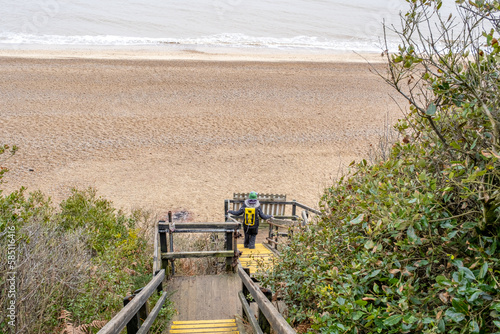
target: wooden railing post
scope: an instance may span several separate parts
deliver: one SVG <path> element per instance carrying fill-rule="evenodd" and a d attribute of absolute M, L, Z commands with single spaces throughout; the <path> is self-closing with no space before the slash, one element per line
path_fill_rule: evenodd
<path fill-rule="evenodd" d="M 230 251 L 234 250 L 233 246 L 234 240 L 234 231 L 232 232 L 226 232 L 225 235 L 225 250 Z M 233 266 L 232 266 L 234 258 L 227 257 L 226 260 L 226 272 L 229 272 L 233 271 Z"/>
<path fill-rule="evenodd" d="M 160 294 L 161 294 L 163 290 L 163 286 L 162 283 L 160 283 L 157 288 L 157 293 Z M 154 277 L 155 276 L 162 270 L 158 270 L 154 273 Z"/>
<path fill-rule="evenodd" d="M 141 325 L 147 319 L 149 311 L 148 302 L 147 302 L 143 304 L 143 305 L 140 309 L 138 313 L 138 318 L 140 322 Z"/>
<path fill-rule="evenodd" d="M 264 333 L 266 333 L 270 334 L 271 332 L 271 326 L 269 322 L 264 314 L 259 307 L 258 316 L 258 322 L 260 327 Z M 267 289 L 263 289 L 265 290 L 261 290 L 269 301 L 272 301 L 272 294 L 271 290 Z"/>
<path fill-rule="evenodd" d="M 171 225 L 173 222 L 172 211 L 169 211 L 168 213 L 169 231 L 169 249 L 172 254 L 174 252 L 173 245 L 173 231 L 169 228 L 173 225 Z M 171 262 L 171 276 L 174 276 L 175 274 L 175 259 L 173 259 L 169 262 Z"/>
<path fill-rule="evenodd" d="M 296 200 L 292 200 L 292 216 L 295 218 L 292 218 L 292 220 L 296 220 L 296 218 L 293 216 L 296 216 L 296 211 L 297 207 Z"/>
<path fill-rule="evenodd" d="M 274 247 L 277 251 L 278 250 L 279 236 L 279 227 L 277 226 L 275 226 L 275 242 Z"/>
<path fill-rule="evenodd" d="M 158 231 L 160 239 L 160 247 L 161 253 L 169 252 L 168 251 L 168 247 L 167 242 L 166 231 L 164 230 L 160 231 Z M 162 258 L 161 260 L 162 264 L 162 269 L 165 269 L 166 273 L 168 270 L 168 260 Z M 159 223 L 165 223 L 164 221 L 160 221 Z"/>
<path fill-rule="evenodd" d="M 273 226 L 271 222 L 269 225 L 269 230 L 268 235 L 269 239 L 272 239 L 273 237 Z"/>
<path fill-rule="evenodd" d="M 225 221 L 228 222 L 229 220 L 228 214 L 229 206 L 229 200 L 226 199 L 224 202 L 224 209 Z"/>
<path fill-rule="evenodd" d="M 244 283 L 243 281 L 242 284 L 242 292 L 245 297 L 245 300 L 250 303 L 251 301 L 250 297 L 249 299 L 250 292 Z M 243 268 L 244 272 L 250 277 L 250 268 Z"/>
<path fill-rule="evenodd" d="M 136 334 L 140 327 L 140 322 L 139 315 L 137 312 L 126 325 L 127 333 L 128 334 Z M 123 301 L 124 307 L 130 302 L 131 302 L 134 297 L 134 295 L 130 295 L 130 296 L 125 297 Z"/>
<path fill-rule="evenodd" d="M 172 253 L 174 252 L 173 245 L 173 231 L 169 230 L 169 243 L 170 253 Z M 171 259 L 171 276 L 174 276 L 175 274 L 175 259 Z"/>

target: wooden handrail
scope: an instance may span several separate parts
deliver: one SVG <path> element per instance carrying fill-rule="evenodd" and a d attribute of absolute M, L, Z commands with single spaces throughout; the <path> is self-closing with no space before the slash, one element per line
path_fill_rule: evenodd
<path fill-rule="evenodd" d="M 323 214 L 319 211 L 299 202 L 295 201 L 272 201 L 258 200 L 262 203 L 269 204 L 294 205 L 318 215 L 322 215 Z M 240 200 L 230 199 L 229 198 L 228 203 L 244 203 L 245 200 Z"/>
<path fill-rule="evenodd" d="M 234 257 L 234 250 L 231 250 L 227 251 L 192 251 L 188 252 L 162 253 L 162 258 L 172 260 L 170 259 L 184 258 L 188 258 L 215 257 Z"/>
<path fill-rule="evenodd" d="M 255 334 L 264 334 L 257 321 L 252 310 L 251 310 L 250 306 L 247 301 L 245 295 L 244 297 L 243 292 L 239 291 L 238 296 L 242 305 L 243 311 L 244 311 L 251 326 Z"/>
<path fill-rule="evenodd" d="M 160 298 L 151 312 L 137 333 L 138 334 L 147 334 L 154 321 L 158 315 L 168 295 L 167 293 L 164 293 L 162 297 Z"/>
<path fill-rule="evenodd" d="M 323 214 L 319 211 L 305 205 L 298 202 L 295 202 L 296 205 L 301 208 L 316 214 L 318 215 L 322 215 Z"/>
<path fill-rule="evenodd" d="M 162 282 L 165 277 L 165 271 L 162 269 L 158 274 L 154 276 L 152 280 L 121 310 L 100 330 L 99 330 L 98 334 L 119 334 L 121 331 L 127 324 L 138 312 L 141 308 L 147 301 L 151 295 L 155 292 L 157 288 Z"/>
<path fill-rule="evenodd" d="M 173 224 L 174 230 L 172 230 L 172 233 L 178 233 L 184 230 L 211 230 L 209 229 L 233 230 L 238 229 L 242 223 L 236 222 L 231 222 L 209 223 L 200 223 L 177 223 Z M 169 231 L 169 223 L 160 222 L 158 225 L 158 231 Z"/>
<path fill-rule="evenodd" d="M 264 315 L 275 332 L 279 334 L 296 334 L 295 330 L 291 327 L 279 312 L 272 304 L 260 289 L 256 285 L 252 280 L 249 275 L 245 272 L 241 265 L 238 265 L 238 273 L 243 283 L 250 293 L 260 309 Z"/>
<path fill-rule="evenodd" d="M 226 270 L 234 272 L 237 254 L 235 239 L 237 231 L 241 227 L 241 223 L 237 222 L 195 223 L 166 223 L 160 220 L 157 231 L 159 235 L 161 251 L 160 255 L 163 269 L 171 268 L 167 275 L 169 278 L 175 276 L 175 264 L 174 260 L 178 258 L 203 257 L 213 256 L 214 257 L 226 257 Z M 174 240 L 173 235 L 177 233 L 225 233 L 225 249 L 214 251 L 198 251 L 174 252 L 173 244 Z M 167 241 L 167 233 L 169 241 Z"/>
<path fill-rule="evenodd" d="M 297 225 L 293 226 L 295 225 L 282 225 L 275 222 L 277 221 L 281 221 L 279 220 L 271 220 L 267 222 L 269 223 L 268 224 L 276 227 L 283 228 L 287 228 L 294 227 Z M 286 221 L 284 222 L 289 222 L 293 223 L 293 221 Z"/>

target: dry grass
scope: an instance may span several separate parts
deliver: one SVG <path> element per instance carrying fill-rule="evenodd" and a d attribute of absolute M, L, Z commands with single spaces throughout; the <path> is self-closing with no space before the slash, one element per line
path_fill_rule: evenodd
<path fill-rule="evenodd" d="M 57 314 L 63 302 L 76 296 L 80 291 L 78 290 L 88 278 L 87 272 L 90 267 L 91 254 L 86 247 L 86 238 L 82 230 L 76 230 L 69 232 L 64 232 L 57 228 L 36 223 L 27 224 L 19 231 L 19 235 L 25 235 L 25 239 L 21 241 L 17 250 L 18 264 L 16 271 L 17 295 L 17 333 L 44 333 L 57 322 Z M 0 248 L 0 255 L 3 259 L 7 258 L 7 247 L 2 244 Z M 6 263 L 2 263 L 0 276 L 5 277 L 8 270 Z M 0 304 L 5 306 L 8 301 L 6 294 L 0 294 Z M 4 292 L 5 287 L 1 287 Z"/>
<path fill-rule="evenodd" d="M 174 251 L 207 251 L 224 250 L 225 240 L 223 234 L 203 233 L 198 234 L 174 234 Z M 207 258 L 197 258 L 179 259 L 175 260 L 176 274 L 187 276 L 216 274 L 223 273 L 225 266 L 225 258 L 217 258 L 209 257 Z"/>
<path fill-rule="evenodd" d="M 70 311 L 62 310 L 60 318 L 63 322 L 63 328 L 60 334 L 85 334 L 92 333 L 92 328 L 101 329 L 108 321 L 100 321 L 96 320 L 88 324 L 83 324 L 78 326 L 74 326 Z"/>

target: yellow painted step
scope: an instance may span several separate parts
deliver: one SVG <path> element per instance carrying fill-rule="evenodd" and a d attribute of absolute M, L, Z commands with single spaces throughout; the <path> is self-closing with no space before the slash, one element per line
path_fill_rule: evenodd
<path fill-rule="evenodd" d="M 225 329 L 221 328 L 218 328 L 214 329 L 195 329 L 175 330 L 170 330 L 169 333 L 176 334 L 188 333 L 205 334 L 217 333 L 218 334 L 230 334 L 228 333 L 235 334 L 239 334 L 239 331 L 237 331 L 237 328 L 233 328 Z"/>
<path fill-rule="evenodd" d="M 236 325 L 233 323 L 220 323 L 210 324 L 206 323 L 204 324 L 196 324 L 176 325 L 172 325 L 171 329 L 177 329 L 196 328 L 206 328 L 233 327 Z"/>
<path fill-rule="evenodd" d="M 233 327 L 235 328 L 217 328 L 209 329 L 205 328 L 197 329 L 182 329 L 176 330 L 172 329 L 168 332 L 171 333 L 194 333 L 198 334 L 211 333 L 216 333 L 220 334 L 225 333 L 230 333 L 239 334 L 238 330 L 237 332 L 237 327 Z"/>
<path fill-rule="evenodd" d="M 219 320 L 202 320 L 182 321 L 173 321 L 174 326 L 175 325 L 194 324 L 205 324 L 224 323 L 231 323 L 235 324 L 236 323 L 235 319 L 221 319 Z"/>
<path fill-rule="evenodd" d="M 183 321 L 174 321 L 168 333 L 178 334 L 183 333 L 208 334 L 214 333 L 217 334 L 239 334 L 235 319 L 221 319 L 219 320 L 205 320 Z"/>

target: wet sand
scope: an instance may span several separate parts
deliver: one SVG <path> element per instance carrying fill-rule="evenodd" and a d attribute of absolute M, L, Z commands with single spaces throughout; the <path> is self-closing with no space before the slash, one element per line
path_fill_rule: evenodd
<path fill-rule="evenodd" d="M 7 182 L 1 186 L 7 193 L 24 185 L 31 191 L 39 189 L 49 195 L 56 203 L 69 194 L 71 187 L 96 187 L 98 193 L 126 211 L 136 208 L 152 209 L 161 213 L 171 210 L 188 210 L 196 221 L 222 221 L 224 199 L 232 197 L 233 192 L 286 193 L 288 198 L 316 207 L 324 188 L 332 184 L 339 174 L 339 166 L 361 159 L 381 132 L 387 114 L 394 121 L 402 115 L 390 96 L 396 94 L 362 62 L 271 60 L 161 59 L 146 58 L 128 59 L 93 59 L 82 57 L 20 57 L 16 54 L 0 57 L 0 143 L 16 144 L 20 149 L 14 157 L 1 163 L 11 170 L 3 179 Z M 375 64 L 378 69 L 383 70 L 384 64 Z"/>

